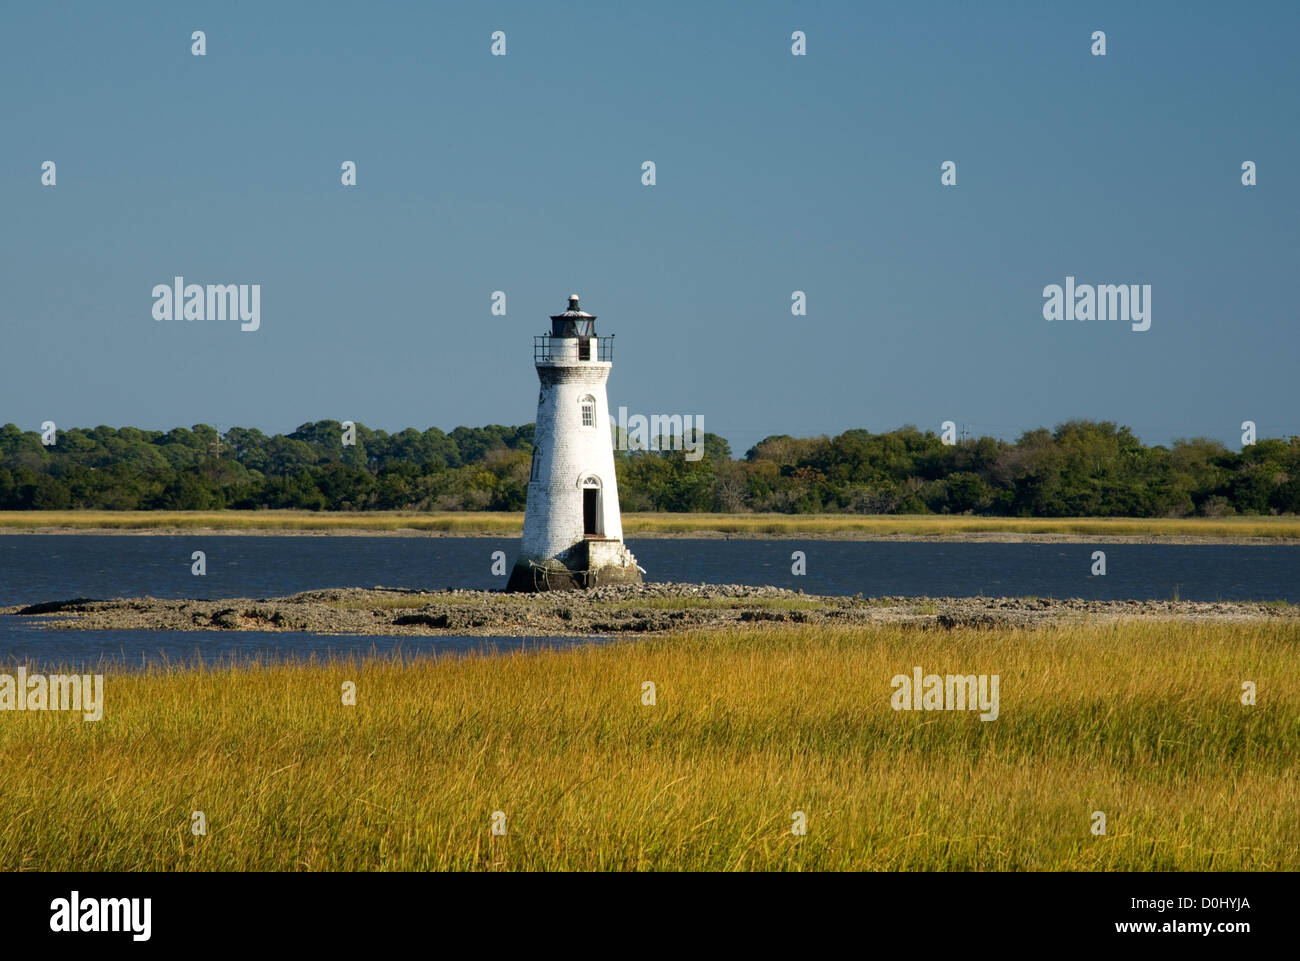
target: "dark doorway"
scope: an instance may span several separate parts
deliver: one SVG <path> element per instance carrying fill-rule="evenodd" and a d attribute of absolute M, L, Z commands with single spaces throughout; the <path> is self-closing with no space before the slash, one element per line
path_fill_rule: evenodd
<path fill-rule="evenodd" d="M 590 352 L 590 340 L 586 338 L 579 339 L 578 350 L 578 359 L 581 361 L 587 361 L 591 359 Z"/>
<path fill-rule="evenodd" d="M 584 488 L 583 493 L 584 536 L 595 536 L 599 534 L 597 523 L 599 490 L 595 488 Z"/>

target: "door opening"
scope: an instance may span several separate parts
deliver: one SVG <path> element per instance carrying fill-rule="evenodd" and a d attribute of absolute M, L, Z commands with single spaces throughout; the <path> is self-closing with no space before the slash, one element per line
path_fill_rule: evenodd
<path fill-rule="evenodd" d="M 583 488 L 583 510 L 584 536 L 588 537 L 599 536 L 598 523 L 598 510 L 599 490 L 595 488 Z"/>

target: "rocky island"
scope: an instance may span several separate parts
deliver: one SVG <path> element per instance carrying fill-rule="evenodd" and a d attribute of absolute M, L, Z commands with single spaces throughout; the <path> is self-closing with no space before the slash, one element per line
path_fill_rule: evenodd
<path fill-rule="evenodd" d="M 1075 599 L 984 597 L 906 597 L 820 596 L 768 586 L 655 583 L 536 595 L 467 590 L 421 591 L 380 587 L 315 590 L 277 598 L 190 599 L 124 598 L 103 600 L 77 599 L 0 608 L 0 614 L 38 618 L 50 629 L 124 629 L 194 631 L 288 631 L 379 636 L 404 635 L 559 636 L 618 633 L 645 634 L 773 622 L 832 627 L 902 624 L 936 627 L 1026 627 L 1072 620 L 1160 619 L 1238 621 L 1300 617 L 1300 606 L 1274 602 L 1200 602 L 1165 600 L 1102 601 Z"/>

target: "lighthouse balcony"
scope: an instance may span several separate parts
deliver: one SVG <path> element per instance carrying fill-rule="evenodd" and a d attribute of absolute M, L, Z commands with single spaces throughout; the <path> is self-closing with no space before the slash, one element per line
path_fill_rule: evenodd
<path fill-rule="evenodd" d="M 593 361 L 611 363 L 613 359 L 613 335 L 603 336 L 580 337 L 542 335 L 534 337 L 534 365 L 566 365 Z"/>

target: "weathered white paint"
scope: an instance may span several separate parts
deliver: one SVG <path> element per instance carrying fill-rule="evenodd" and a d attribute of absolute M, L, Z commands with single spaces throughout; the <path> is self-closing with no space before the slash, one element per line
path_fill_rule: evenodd
<path fill-rule="evenodd" d="M 611 436 L 611 421 L 605 386 L 613 363 L 598 360 L 597 337 L 590 338 L 590 360 L 579 360 L 579 337 L 550 337 L 548 354 L 536 362 L 540 386 L 534 445 L 535 451 L 527 494 L 525 521 L 517 569 L 534 565 L 557 568 L 557 557 L 584 542 L 583 489 L 590 484 L 598 488 L 598 540 L 587 539 L 591 569 L 615 568 L 611 575 L 622 573 L 639 581 L 635 559 L 622 543 L 622 530 Z M 595 425 L 582 424 L 582 399 L 594 399 Z"/>

